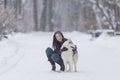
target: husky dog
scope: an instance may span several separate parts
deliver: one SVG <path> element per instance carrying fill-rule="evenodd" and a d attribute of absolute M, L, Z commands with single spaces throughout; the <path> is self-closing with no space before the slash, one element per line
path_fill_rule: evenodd
<path fill-rule="evenodd" d="M 76 44 L 75 46 L 71 40 L 66 40 L 68 41 L 65 41 L 61 47 L 61 49 L 66 48 L 68 49 L 66 51 L 62 51 L 61 53 L 61 57 L 63 60 L 65 67 L 65 71 L 71 71 L 69 72 L 75 71 L 76 73 L 77 69 L 77 64 L 78 58 L 78 54 L 77 50 L 73 51 L 75 50 L 72 50 L 76 48 Z"/>

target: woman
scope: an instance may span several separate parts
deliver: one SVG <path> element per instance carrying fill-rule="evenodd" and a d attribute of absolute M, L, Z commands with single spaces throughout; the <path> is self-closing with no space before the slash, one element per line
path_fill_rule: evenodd
<path fill-rule="evenodd" d="M 53 49 L 49 48 L 49 46 L 46 50 L 46 52 L 48 59 L 48 60 L 52 66 L 52 71 L 55 71 L 56 69 L 55 63 L 59 64 L 60 66 L 60 70 L 63 71 L 64 71 L 64 67 L 65 69 L 63 61 L 61 58 L 61 53 L 62 51 L 66 51 L 67 49 L 68 48 L 63 48 L 61 51 L 60 49 L 62 45 L 62 44 L 68 39 L 64 38 L 63 34 L 59 31 L 56 31 L 53 36 L 53 44 L 52 45 Z"/>

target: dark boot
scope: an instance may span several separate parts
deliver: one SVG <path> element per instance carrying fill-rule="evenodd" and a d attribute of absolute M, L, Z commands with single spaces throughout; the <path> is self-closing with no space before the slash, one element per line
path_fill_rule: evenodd
<path fill-rule="evenodd" d="M 56 70 L 56 66 L 54 65 L 52 65 L 52 71 L 55 71 Z"/>
<path fill-rule="evenodd" d="M 55 71 L 56 69 L 55 62 L 50 59 L 49 60 L 49 61 L 52 67 L 52 71 Z"/>
<path fill-rule="evenodd" d="M 60 65 L 60 70 L 63 71 L 64 71 L 65 67 L 63 63 L 63 61 L 58 61 L 60 62 L 55 62 Z"/>

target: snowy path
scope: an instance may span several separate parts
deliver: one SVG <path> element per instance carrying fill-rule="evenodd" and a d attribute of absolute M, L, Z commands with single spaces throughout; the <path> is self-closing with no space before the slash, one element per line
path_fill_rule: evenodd
<path fill-rule="evenodd" d="M 73 33 L 65 33 L 65 36 L 72 38 L 72 36 L 76 36 L 71 40 L 77 44 L 79 53 L 78 70 L 78 72 L 73 72 L 69 73 L 67 72 L 63 72 L 59 73 L 50 71 L 51 67 L 46 57 L 45 52 L 46 47 L 50 46 L 52 44 L 50 44 L 52 40 L 51 37 L 53 33 L 45 33 L 39 32 L 41 33 L 27 34 L 28 35 L 21 34 L 17 34 L 14 38 L 10 37 L 10 39 L 8 41 L 6 40 L 0 43 L 0 51 L 6 53 L 6 55 L 0 54 L 1 55 L 3 55 L 0 58 L 0 80 L 120 80 L 120 68 L 119 70 L 120 64 L 120 53 L 119 46 L 116 45 L 119 43 L 119 39 L 118 38 L 114 40 L 115 39 L 110 39 L 111 41 L 108 40 L 107 42 L 103 41 L 104 37 L 95 41 L 89 41 L 89 37 L 79 33 L 79 36 L 77 32 Z M 57 64 L 57 70 L 59 70 L 59 66 Z M 72 34 L 70 35 L 67 34 Z"/>

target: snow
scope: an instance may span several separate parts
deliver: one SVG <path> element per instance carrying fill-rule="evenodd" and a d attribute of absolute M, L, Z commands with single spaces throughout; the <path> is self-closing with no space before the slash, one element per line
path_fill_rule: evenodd
<path fill-rule="evenodd" d="M 46 53 L 45 55 L 45 50 L 47 47 L 51 47 L 52 43 L 52 37 L 54 33 L 55 32 L 39 32 L 25 33 L 27 34 L 21 33 L 15 33 L 11 35 L 8 35 L 8 39 L 4 39 L 1 41 L 0 42 L 0 80 L 120 80 L 120 48 L 119 50 L 120 44 L 120 36 L 110 36 L 102 34 L 100 37 L 95 39 L 96 40 L 91 41 L 91 36 L 87 34 L 84 34 L 79 32 L 73 31 L 75 32 L 63 32 L 64 36 L 67 38 L 72 40 L 77 46 L 79 54 L 79 58 L 77 66 L 78 70 L 78 72 L 59 72 L 61 73 L 51 71 L 51 66 L 47 60 Z M 59 70 L 60 66 L 56 64 L 57 68 L 57 70 Z"/>

